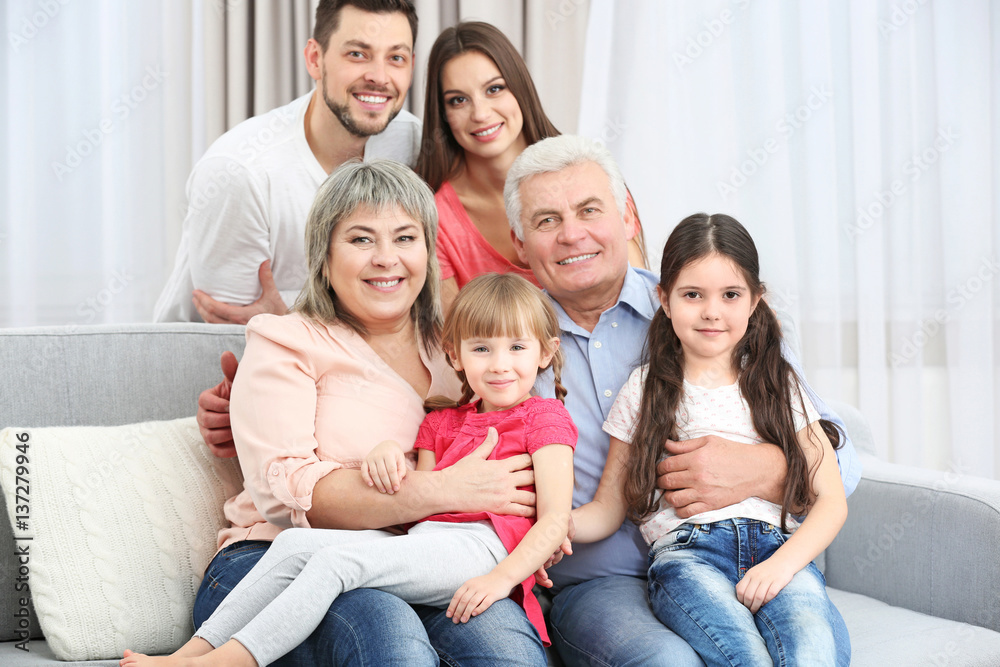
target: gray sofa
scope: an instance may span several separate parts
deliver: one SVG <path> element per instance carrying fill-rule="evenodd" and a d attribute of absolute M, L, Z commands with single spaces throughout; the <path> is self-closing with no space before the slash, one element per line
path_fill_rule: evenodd
<path fill-rule="evenodd" d="M 851 498 L 848 522 L 825 556 L 825 569 L 831 596 L 845 618 L 852 638 L 855 665 L 1000 665 L 1000 482 L 926 471 L 881 462 L 872 455 L 871 433 L 859 412 L 850 406 L 836 405 L 864 459 L 864 478 Z M 0 367 L 5 371 L 0 408 L 0 426 L 37 427 L 63 425 L 114 425 L 187 416 L 194 413 L 198 392 L 219 381 L 218 358 L 223 350 L 243 351 L 242 327 L 194 324 L 67 327 L 0 330 Z M 18 601 L 14 586 L 17 571 L 13 533 L 3 510 L 0 519 L 0 640 L 0 666 L 16 667 L 56 663 L 35 622 L 27 652 L 15 647 Z M 78 664 L 115 665 L 113 660 Z"/>

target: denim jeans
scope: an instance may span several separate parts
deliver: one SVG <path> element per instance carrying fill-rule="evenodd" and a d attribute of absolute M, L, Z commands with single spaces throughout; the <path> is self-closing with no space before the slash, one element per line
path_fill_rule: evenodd
<path fill-rule="evenodd" d="M 749 568 L 771 556 L 788 537 L 770 524 L 750 519 L 734 519 L 708 524 L 684 524 L 654 544 L 651 550 L 648 586 L 650 603 L 656 616 L 690 644 L 709 665 L 849 665 L 850 645 L 848 632 L 840 614 L 827 596 L 824 577 L 812 563 L 798 572 L 779 594 L 754 614 L 737 599 L 734 588 Z"/>
<path fill-rule="evenodd" d="M 639 666 L 662 667 L 701 667 L 703 662 L 687 643 L 664 625 L 654 616 L 647 600 L 645 579 L 626 576 L 607 576 L 563 588 L 554 598 L 549 617 L 553 644 L 566 665 L 597 665 L 613 667 Z"/>
<path fill-rule="evenodd" d="M 499 601 L 468 623 L 457 625 L 445 617 L 443 610 L 429 607 L 412 607 L 393 595 L 372 589 L 359 589 L 342 595 L 332 604 L 323 621 L 307 640 L 273 664 L 289 667 L 321 667 L 375 665 L 421 666 L 442 664 L 484 667 L 495 665 L 523 666 L 545 665 L 545 654 L 537 633 L 518 604 L 509 599 Z M 209 566 L 196 597 L 193 624 L 198 628 L 263 555 L 271 543 L 264 541 L 243 541 L 228 546 L 219 553 Z"/>

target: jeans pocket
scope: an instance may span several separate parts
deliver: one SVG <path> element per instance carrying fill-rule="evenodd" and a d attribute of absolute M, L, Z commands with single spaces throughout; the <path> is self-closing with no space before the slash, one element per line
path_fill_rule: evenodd
<path fill-rule="evenodd" d="M 787 541 L 790 536 L 790 533 L 786 533 L 781 530 L 779 526 L 774 526 L 771 531 L 770 531 L 779 546 L 783 545 Z"/>
<path fill-rule="evenodd" d="M 695 524 L 683 524 L 655 542 L 650 555 L 650 560 L 655 560 L 657 554 L 686 548 L 694 544 L 701 531 L 699 527 Z"/>

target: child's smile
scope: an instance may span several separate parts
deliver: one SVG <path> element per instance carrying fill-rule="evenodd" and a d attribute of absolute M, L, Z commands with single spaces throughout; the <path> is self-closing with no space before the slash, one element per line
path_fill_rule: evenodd
<path fill-rule="evenodd" d="M 485 412 L 508 409 L 527 399 L 534 384 L 539 368 L 547 367 L 554 353 L 545 351 L 538 339 L 530 336 L 499 336 L 468 339 L 463 339 L 457 357 L 453 356 L 453 364 L 456 370 L 463 370 L 470 387 L 482 400 L 480 411 Z"/>
<path fill-rule="evenodd" d="M 683 347 L 685 376 L 695 378 L 710 370 L 718 373 L 721 368 L 728 377 L 733 373 L 730 364 L 732 351 L 745 334 L 750 316 L 761 298 L 752 294 L 742 273 L 732 260 L 716 252 L 689 263 L 679 272 L 676 282 L 668 294 L 658 287 L 660 301 Z M 731 382 L 734 378 L 720 378 L 720 383 Z"/>

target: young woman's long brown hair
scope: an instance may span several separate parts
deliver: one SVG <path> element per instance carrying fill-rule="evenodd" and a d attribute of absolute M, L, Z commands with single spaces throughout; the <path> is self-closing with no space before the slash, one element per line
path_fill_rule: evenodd
<path fill-rule="evenodd" d="M 479 52 L 492 60 L 519 105 L 523 118 L 522 132 L 528 145 L 560 133 L 545 114 L 529 71 L 524 61 L 508 38 L 495 26 L 481 22 L 463 22 L 443 30 L 432 47 L 427 65 L 427 83 L 421 146 L 415 171 L 436 191 L 460 171 L 464 160 L 464 152 L 453 135 L 447 121 L 443 102 L 441 77 L 445 65 L 455 57 L 471 51 Z"/>
<path fill-rule="evenodd" d="M 441 345 L 450 357 L 459 353 L 462 340 L 503 336 L 520 336 L 527 333 L 539 340 L 545 353 L 553 352 L 549 341 L 559 338 L 560 330 L 556 314 L 548 298 L 535 286 L 521 276 L 511 273 L 506 274 L 488 273 L 476 277 L 462 288 L 447 314 L 442 334 Z M 457 371 L 462 383 L 462 397 L 456 402 L 443 397 L 432 397 L 425 402 L 426 409 L 439 409 L 466 404 L 473 398 L 474 392 L 468 382 L 464 371 Z M 563 401 L 567 393 L 561 382 L 563 356 L 560 349 L 556 349 L 550 364 L 553 371 L 556 399 Z"/>
<path fill-rule="evenodd" d="M 806 457 L 798 442 L 793 415 L 793 402 L 805 412 L 798 379 L 781 352 L 781 332 L 776 316 L 763 298 L 750 317 L 746 333 L 733 351 L 731 363 L 737 373 L 739 388 L 750 409 L 754 429 L 763 440 L 779 445 L 788 463 L 782 508 L 782 529 L 786 530 L 786 519 L 789 512 L 802 513 L 811 505 L 811 474 Z M 637 522 L 655 511 L 656 466 L 663 454 L 665 440 L 678 440 L 676 412 L 683 395 L 683 350 L 670 320 L 661 308 L 655 314 L 648 333 L 645 352 L 649 367 L 644 382 L 638 422 L 628 456 L 625 492 L 629 518 Z M 764 296 L 765 287 L 759 278 L 759 262 L 756 247 L 747 230 L 737 220 L 725 215 L 699 213 L 684 219 L 672 232 L 665 245 L 661 264 L 660 287 L 670 293 L 683 267 L 708 255 L 719 254 L 731 260 L 742 272 L 753 296 Z M 821 426 L 836 450 L 841 444 L 838 429 L 830 422 L 821 419 Z"/>

